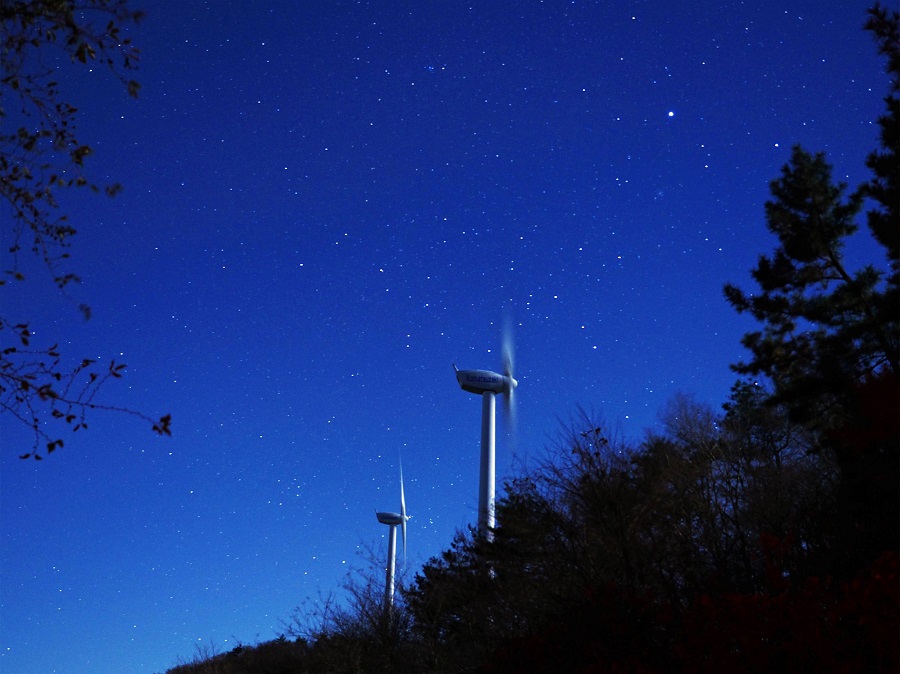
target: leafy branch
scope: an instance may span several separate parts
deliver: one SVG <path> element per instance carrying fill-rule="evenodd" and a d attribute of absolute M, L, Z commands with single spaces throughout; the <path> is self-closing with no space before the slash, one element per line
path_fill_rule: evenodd
<path fill-rule="evenodd" d="M 86 416 L 89 410 L 100 410 L 122 412 L 135 416 L 151 423 L 153 431 L 161 435 L 171 435 L 171 415 L 155 419 L 135 410 L 95 402 L 95 396 L 109 380 L 122 378 L 127 365 L 111 360 L 106 370 L 100 370 L 97 360 L 84 359 L 72 369 L 65 369 L 57 345 L 41 350 L 29 349 L 30 332 L 26 324 L 11 325 L 0 317 L 0 330 L 10 330 L 18 337 L 19 346 L 6 347 L 0 355 L 0 409 L 32 428 L 34 439 L 33 450 L 19 456 L 23 459 L 33 458 L 40 461 L 43 457 L 37 448 L 43 444 L 48 455 L 65 444 L 62 438 L 52 437 L 45 428 L 47 424 L 41 420 L 41 414 L 49 413 L 51 418 L 69 426 L 73 432 L 88 428 Z"/>
<path fill-rule="evenodd" d="M 114 197 L 121 189 L 120 184 L 98 185 L 87 177 L 84 163 L 93 150 L 76 135 L 76 108 L 63 99 L 53 64 L 65 59 L 75 65 L 104 65 L 132 97 L 138 97 L 139 83 L 130 76 L 139 63 L 139 52 L 123 29 L 140 21 L 144 13 L 128 8 L 126 0 L 2 0 L 0 8 L 0 216 L 12 262 L 0 278 L 0 286 L 25 281 L 20 255 L 34 255 L 43 264 L 57 288 L 75 304 L 85 320 L 92 316 L 89 305 L 76 302 L 68 294 L 69 285 L 80 282 L 79 274 L 65 268 L 71 242 L 77 231 L 60 209 L 59 194 L 66 189 L 81 188 Z M 170 435 L 170 415 L 155 420 L 138 411 L 94 402 L 99 390 L 112 379 L 122 378 L 126 365 L 112 361 L 104 371 L 94 359 L 82 359 L 75 367 L 66 366 L 56 344 L 48 348 L 33 348 L 29 323 L 0 316 L 0 409 L 30 427 L 34 435 L 33 449 L 20 457 L 42 459 L 41 445 L 48 454 L 63 446 L 63 440 L 46 430 L 53 419 L 76 431 L 87 428 L 87 413 L 95 409 L 123 412 L 151 422 L 154 433 Z"/>

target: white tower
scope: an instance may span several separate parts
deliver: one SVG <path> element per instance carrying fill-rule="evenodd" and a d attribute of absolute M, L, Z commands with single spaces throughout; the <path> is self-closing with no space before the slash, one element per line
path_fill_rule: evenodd
<path fill-rule="evenodd" d="M 393 603 L 395 585 L 396 547 L 396 529 L 399 524 L 401 528 L 404 553 L 404 560 L 406 556 L 406 525 L 410 517 L 406 513 L 402 468 L 402 463 L 400 469 L 400 512 L 376 512 L 376 516 L 379 522 L 390 526 L 388 546 L 388 554 L 386 570 L 385 605 L 386 610 L 391 610 Z"/>
<path fill-rule="evenodd" d="M 454 366 L 458 382 L 462 390 L 482 396 L 481 454 L 480 467 L 478 520 L 478 530 L 490 538 L 490 532 L 495 526 L 494 504 L 495 500 L 495 462 L 496 409 L 495 394 L 504 393 L 508 411 L 512 413 L 512 394 L 518 383 L 512 376 L 512 355 L 509 340 L 505 340 L 504 349 L 504 375 L 486 370 L 460 370 Z"/>

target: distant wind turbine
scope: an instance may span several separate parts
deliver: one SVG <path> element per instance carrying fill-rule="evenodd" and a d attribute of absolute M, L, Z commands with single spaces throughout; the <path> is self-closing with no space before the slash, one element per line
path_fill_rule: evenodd
<path fill-rule="evenodd" d="M 404 557 L 405 562 L 406 556 L 407 522 L 410 518 L 406 513 L 402 466 L 402 461 L 400 467 L 400 512 L 376 512 L 376 516 L 379 522 L 390 526 L 388 549 L 388 555 L 386 571 L 385 606 L 386 610 L 392 609 L 395 586 L 396 533 L 397 526 L 401 526 Z"/>
<path fill-rule="evenodd" d="M 489 537 L 495 525 L 494 503 L 495 499 L 495 394 L 504 394 L 505 408 L 511 422 L 515 424 L 515 411 L 513 393 L 518 383 L 513 376 L 513 351 L 511 330 L 508 326 L 504 332 L 503 347 L 503 375 L 487 370 L 459 370 L 454 363 L 454 368 L 459 385 L 465 391 L 482 396 L 481 456 L 480 467 L 478 522 L 479 531 Z"/>

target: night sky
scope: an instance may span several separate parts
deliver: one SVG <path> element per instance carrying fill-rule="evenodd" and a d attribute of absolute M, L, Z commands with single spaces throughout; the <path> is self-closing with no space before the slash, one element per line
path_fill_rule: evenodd
<path fill-rule="evenodd" d="M 728 366 L 744 356 L 739 337 L 754 326 L 723 301 L 723 283 L 750 287 L 749 270 L 775 243 L 764 227 L 763 202 L 795 143 L 826 152 L 838 178 L 854 186 L 868 178 L 864 156 L 875 147 L 888 80 L 863 23 L 868 1 L 459 2 L 154 2 L 132 36 L 142 51 L 139 100 L 131 100 L 104 68 L 73 68 L 57 58 L 64 96 L 80 109 L 79 136 L 96 151 L 87 164 L 93 178 L 125 185 L 116 199 L 77 192 L 61 203 L 78 229 L 70 266 L 84 278 L 72 295 L 95 309 L 88 323 L 39 271 L 3 291 L 3 315 L 31 321 L 35 345 L 59 344 L 74 364 L 85 356 L 128 363 L 127 377 L 103 389 L 98 402 L 173 416 L 173 438 L 159 438 L 137 417 L 100 412 L 41 463 L 16 458 L 32 446 L 28 428 L 0 415 L 2 486 L 0 493 L 0 670 L 25 674 L 160 673 L 203 645 L 224 649 L 278 636 L 293 607 L 338 589 L 350 570 L 369 568 L 366 550 L 384 555 L 388 529 L 376 521 L 375 510 L 398 510 L 401 454 L 410 515 L 407 577 L 476 520 L 481 401 L 459 389 L 451 367 L 500 369 L 503 316 L 515 323 L 519 426 L 515 454 L 500 424 L 497 478 L 537 462 L 581 408 L 638 443 L 677 391 L 719 408 L 736 378 Z M 883 261 L 863 235 L 848 251 L 851 260 Z"/>

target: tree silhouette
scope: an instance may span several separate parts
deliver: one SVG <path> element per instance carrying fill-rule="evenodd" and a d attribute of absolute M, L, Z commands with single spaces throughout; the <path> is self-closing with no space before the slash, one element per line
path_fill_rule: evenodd
<path fill-rule="evenodd" d="M 130 77 L 140 55 L 123 28 L 140 20 L 142 13 L 128 8 L 125 0 L 32 0 L 0 3 L 0 24 L 3 28 L 0 61 L 3 129 L 0 133 L 0 216 L 10 261 L 0 285 L 25 282 L 22 254 L 36 256 L 59 290 L 72 300 L 85 320 L 90 317 L 91 307 L 75 301 L 68 290 L 81 279 L 67 266 L 71 241 L 77 230 L 60 209 L 58 195 L 68 189 L 85 189 L 113 196 L 122 188 L 117 184 L 98 186 L 85 174 L 85 161 L 92 149 L 76 135 L 76 108 L 64 100 L 53 69 L 45 64 L 54 56 L 79 64 L 103 64 L 122 83 L 128 94 L 136 98 L 140 85 Z M 122 377 L 126 365 L 113 361 L 104 369 L 92 359 L 77 359 L 74 366 L 67 365 L 57 345 L 35 347 L 32 343 L 32 332 L 28 318 L 0 316 L 0 334 L 6 335 L 0 355 L 0 410 L 31 428 L 34 438 L 32 449 L 21 457 L 42 459 L 41 446 L 47 454 L 64 445 L 61 437 L 51 436 L 46 424 L 55 421 L 76 431 L 87 427 L 87 412 L 96 409 L 116 410 L 137 416 L 151 423 L 154 432 L 170 435 L 170 415 L 155 419 L 134 410 L 96 403 L 96 394 L 108 381 Z"/>
<path fill-rule="evenodd" d="M 840 473 L 837 514 L 844 541 L 855 540 L 845 573 L 852 574 L 886 550 L 897 550 L 900 484 L 900 380 L 898 374 L 898 345 L 900 341 L 900 298 L 898 280 L 900 218 L 898 200 L 900 121 L 898 93 L 900 82 L 900 14 L 876 6 L 870 10 L 866 28 L 872 31 L 891 77 L 890 93 L 885 99 L 888 110 L 879 120 L 882 148 L 869 154 L 867 163 L 873 172 L 873 178 L 847 197 L 845 184 L 834 185 L 826 158 L 796 146 L 780 178 L 771 183 L 772 199 L 766 203 L 767 227 L 779 240 L 774 253 L 761 256 L 752 274 L 759 291 L 750 294 L 730 284 L 725 286 L 726 298 L 738 312 L 749 312 L 763 327 L 742 338 L 752 357 L 734 366 L 736 372 L 754 377 L 761 375 L 773 383 L 773 391 L 767 403 L 784 405 L 793 419 L 803 424 L 814 435 L 813 450 L 833 454 Z M 867 197 L 875 202 L 867 217 L 871 234 L 883 246 L 889 269 L 878 269 L 875 262 L 855 271 L 848 269 L 841 254 L 845 241 L 858 230 L 855 219 Z"/>
<path fill-rule="evenodd" d="M 798 146 L 793 149 L 790 162 L 782 168 L 782 176 L 771 184 L 773 199 L 766 203 L 767 228 L 778 237 L 779 245 L 771 256 L 762 255 L 752 273 L 760 292 L 749 294 L 731 284 L 725 286 L 726 299 L 740 312 L 748 312 L 764 325 L 762 330 L 749 333 L 741 340 L 753 357 L 735 366 L 737 372 L 754 376 L 763 375 L 773 381 L 775 398 L 785 403 L 798 420 L 826 427 L 833 423 L 852 384 L 885 368 L 896 373 L 896 355 L 891 347 L 890 326 L 879 321 L 875 307 L 879 299 L 882 275 L 872 264 L 852 274 L 846 267 L 842 255 L 844 240 L 858 228 L 853 221 L 861 206 L 861 198 L 857 193 L 844 201 L 845 185 L 833 185 L 830 167 L 821 153 L 813 156 Z"/>
<path fill-rule="evenodd" d="M 876 202 L 876 207 L 868 212 L 868 225 L 874 236 L 885 248 L 892 267 L 890 282 L 891 291 L 886 298 L 886 311 L 899 312 L 897 292 L 900 281 L 900 228 L 897 223 L 900 218 L 900 185 L 897 168 L 900 163 L 900 83 L 900 22 L 897 11 L 889 11 L 877 3 L 870 11 L 865 27 L 873 33 L 879 53 L 887 59 L 887 71 L 891 79 L 890 92 L 885 98 L 887 110 L 879 119 L 881 149 L 872 151 L 867 159 L 867 166 L 872 170 L 873 176 L 869 183 L 863 187 L 863 193 Z"/>

